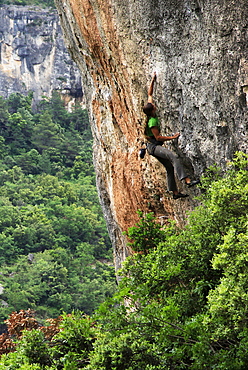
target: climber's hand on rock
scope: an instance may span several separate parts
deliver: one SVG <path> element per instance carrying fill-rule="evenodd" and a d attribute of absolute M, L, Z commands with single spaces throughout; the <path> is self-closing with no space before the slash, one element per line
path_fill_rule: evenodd
<path fill-rule="evenodd" d="M 177 133 L 172 137 L 175 139 L 179 137 L 180 135 L 179 131 L 178 133 Z"/>

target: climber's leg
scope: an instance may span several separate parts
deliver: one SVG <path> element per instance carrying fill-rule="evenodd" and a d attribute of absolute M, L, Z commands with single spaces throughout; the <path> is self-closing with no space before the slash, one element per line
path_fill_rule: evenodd
<path fill-rule="evenodd" d="M 164 158 L 161 158 L 155 155 L 154 155 L 158 160 L 161 164 L 162 163 L 166 170 L 167 174 L 167 182 L 168 190 L 174 192 L 172 193 L 177 193 L 178 191 L 175 179 L 174 170 L 174 168 L 170 161 Z"/>
<path fill-rule="evenodd" d="M 158 158 L 160 158 L 165 159 L 171 163 L 175 170 L 177 174 L 179 180 L 182 180 L 188 177 L 187 173 L 185 171 L 183 166 L 177 156 L 175 155 L 169 150 L 162 146 L 156 146 L 155 150 L 154 151 L 154 155 Z"/>

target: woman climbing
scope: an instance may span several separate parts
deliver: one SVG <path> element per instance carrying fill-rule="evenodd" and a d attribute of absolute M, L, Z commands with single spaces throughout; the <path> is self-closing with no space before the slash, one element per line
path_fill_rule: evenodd
<path fill-rule="evenodd" d="M 198 179 L 193 181 L 189 178 L 177 156 L 175 155 L 169 150 L 162 146 L 165 141 L 176 139 L 180 136 L 180 133 L 176 133 L 175 135 L 171 136 L 161 136 L 160 131 L 158 118 L 156 114 L 156 107 L 153 101 L 153 94 L 154 84 L 156 80 L 156 73 L 154 73 L 148 92 L 148 100 L 147 104 L 143 107 L 143 111 L 147 116 L 145 132 L 145 135 L 148 141 L 147 145 L 147 149 L 148 153 L 158 159 L 159 162 L 163 164 L 167 172 L 167 176 L 168 190 L 173 192 L 173 199 L 185 198 L 189 194 L 183 194 L 178 191 L 175 179 L 174 170 L 176 171 L 179 180 L 184 180 L 188 187 L 191 187 L 201 182 Z"/>

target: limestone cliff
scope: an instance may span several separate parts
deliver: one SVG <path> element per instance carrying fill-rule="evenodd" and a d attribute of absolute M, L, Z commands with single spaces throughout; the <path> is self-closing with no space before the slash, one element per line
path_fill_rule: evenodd
<path fill-rule="evenodd" d="M 143 161 L 138 158 L 138 150 L 143 140 L 143 131 L 144 119 L 141 108 L 147 97 L 147 88 L 153 71 L 157 71 L 158 79 L 155 94 L 164 134 L 180 131 L 181 135 L 177 143 L 170 144 L 172 149 L 182 157 L 192 176 L 199 177 L 209 165 L 216 163 L 224 167 L 235 151 L 247 149 L 248 77 L 248 11 L 247 0 L 234 1 L 228 0 L 79 0 L 55 0 L 67 45 L 75 61 L 80 68 L 87 91 L 87 95 L 94 138 L 94 158 L 97 177 L 97 185 L 108 226 L 115 250 L 116 264 L 117 268 L 128 253 L 125 238 L 121 233 L 137 221 L 136 210 L 153 211 L 162 220 L 172 216 L 183 224 L 186 211 L 193 208 L 195 204 L 193 197 L 199 190 L 191 190 L 189 200 L 172 201 L 166 190 L 165 170 L 155 160 L 147 155 Z"/>
<path fill-rule="evenodd" d="M 81 76 L 78 68 L 72 60 L 65 46 L 58 16 L 56 10 L 45 9 L 41 9 L 37 7 L 11 6 L 2 6 L 0 9 L 0 95 L 6 98 L 13 92 L 19 92 L 25 94 L 31 89 L 34 93 L 34 101 L 40 100 L 42 95 L 50 96 L 53 90 L 59 90 L 68 101 L 82 96 Z"/>

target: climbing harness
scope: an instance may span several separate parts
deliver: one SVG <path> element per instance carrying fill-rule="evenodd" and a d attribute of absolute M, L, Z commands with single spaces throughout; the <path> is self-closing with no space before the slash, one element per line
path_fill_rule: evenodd
<path fill-rule="evenodd" d="M 141 148 L 139 151 L 139 155 L 142 160 L 145 156 L 146 152 L 147 151 L 149 155 L 153 155 L 155 150 L 156 146 L 162 146 L 163 144 L 163 142 L 159 141 L 152 137 L 150 137 L 149 141 L 145 143 L 143 143 L 141 144 L 143 145 L 145 144 L 146 148 Z"/>

